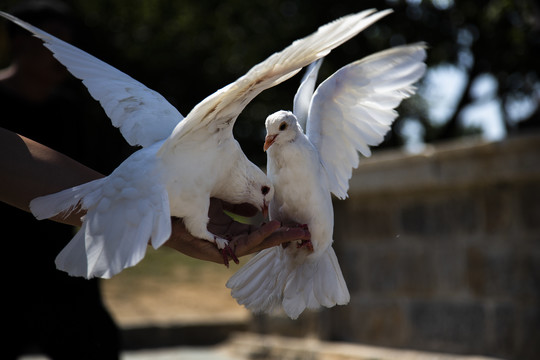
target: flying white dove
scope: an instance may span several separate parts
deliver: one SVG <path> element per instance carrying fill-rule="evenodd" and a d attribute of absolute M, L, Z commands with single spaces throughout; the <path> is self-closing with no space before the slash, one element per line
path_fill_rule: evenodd
<path fill-rule="evenodd" d="M 141 149 L 127 159 L 107 177 L 33 200 L 30 205 L 32 213 L 40 220 L 81 208 L 87 211 L 80 230 L 58 256 L 55 262 L 58 268 L 76 276 L 109 278 L 127 267 L 135 265 L 143 258 L 149 241 L 155 249 L 161 246 L 171 235 L 170 215 L 182 218 L 188 231 L 194 236 L 216 243 L 218 248 L 228 250 L 228 241 L 207 231 L 210 198 L 215 197 L 234 204 L 250 203 L 263 211 L 273 196 L 273 187 L 262 171 L 248 160 L 233 136 L 232 129 L 237 117 L 248 103 L 259 93 L 292 77 L 305 66 L 322 57 L 391 11 L 376 12 L 372 9 L 346 16 L 319 28 L 317 32 L 292 44 L 281 52 L 274 54 L 234 82 L 212 94 L 196 106 L 185 118 L 159 94 L 116 69 L 79 49 L 11 15 L 1 12 L 2 16 L 26 29 L 42 40 L 55 56 L 73 75 L 82 80 L 92 96 L 99 101 L 112 122 L 131 145 L 143 145 Z"/>
<path fill-rule="evenodd" d="M 311 234 L 311 240 L 263 250 L 248 261 L 227 283 L 238 303 L 255 312 L 269 312 L 282 307 L 289 317 L 295 319 L 307 308 L 311 309 L 348 304 L 350 296 L 333 248 L 333 210 L 331 193 L 342 199 L 347 198 L 348 182 L 359 161 L 358 150 L 365 156 L 371 156 L 369 147 L 380 144 L 398 113 L 393 109 L 416 91 L 412 85 L 425 73 L 425 46 L 421 44 L 397 47 L 377 53 L 343 67 L 326 80 L 313 92 L 321 59 L 308 68 L 294 100 L 294 112 L 279 111 L 266 118 L 267 133 L 264 147 L 268 156 L 267 172 L 276 192 L 270 206 L 270 218 L 286 223 L 306 224 Z M 305 135 L 300 122 L 307 125 Z"/>

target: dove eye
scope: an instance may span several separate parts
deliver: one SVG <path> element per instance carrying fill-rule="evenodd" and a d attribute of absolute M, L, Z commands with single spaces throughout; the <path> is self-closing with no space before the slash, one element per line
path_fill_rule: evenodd
<path fill-rule="evenodd" d="M 283 122 L 282 122 L 279 127 L 279 130 L 282 131 L 286 129 L 287 127 L 287 123 Z"/>
<path fill-rule="evenodd" d="M 266 186 L 262 186 L 261 191 L 263 195 L 269 194 L 267 193 L 270 191 L 270 187 Z"/>

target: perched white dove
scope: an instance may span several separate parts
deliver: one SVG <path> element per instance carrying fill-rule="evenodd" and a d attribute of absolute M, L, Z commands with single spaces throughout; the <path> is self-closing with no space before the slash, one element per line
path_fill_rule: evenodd
<path fill-rule="evenodd" d="M 270 218 L 278 220 L 285 224 L 292 223 L 307 224 L 312 240 L 298 242 L 289 246 L 269 248 L 258 253 L 233 275 L 227 284 L 238 303 L 255 312 L 269 312 L 282 307 L 289 317 L 295 319 L 307 308 L 312 309 L 347 304 L 350 296 L 333 248 L 333 211 L 331 192 L 341 199 L 347 198 L 348 182 L 359 161 L 358 150 L 365 156 L 371 156 L 369 147 L 380 144 L 397 115 L 395 108 L 416 90 L 412 85 L 425 73 L 425 46 L 421 44 L 397 47 L 377 53 L 343 67 L 322 83 L 313 94 L 318 68 L 322 59 L 311 65 L 307 70 L 294 100 L 294 112 L 280 111 L 269 116 L 266 120 L 267 137 L 264 146 L 268 156 L 267 173 L 274 186 L 275 194 L 270 206 Z M 305 135 L 300 122 L 307 125 Z"/>
<path fill-rule="evenodd" d="M 26 29 L 42 40 L 60 62 L 75 76 L 83 81 L 91 95 L 99 101 L 112 122 L 131 145 L 143 145 L 141 149 L 127 159 L 107 177 L 33 200 L 30 205 L 32 213 L 40 220 L 80 208 L 87 209 L 81 229 L 57 257 L 56 264 L 58 268 L 76 276 L 109 278 L 127 267 L 135 265 L 143 258 L 149 240 L 154 248 L 161 246 L 171 235 L 170 216 L 181 217 L 191 235 L 216 243 L 219 249 L 228 249 L 227 240 L 209 232 L 207 228 L 210 197 L 215 197 L 231 203 L 249 203 L 263 210 L 273 197 L 273 188 L 263 172 L 248 160 L 233 136 L 232 129 L 237 117 L 248 103 L 259 93 L 292 77 L 305 66 L 326 55 L 333 49 L 351 38 L 390 11 L 367 10 L 356 14 L 349 15 L 321 27 L 317 32 L 292 44 L 281 52 L 274 54 L 234 82 L 212 94 L 196 106 L 185 118 L 160 95 L 115 68 L 35 27 L 1 11 L 2 16 Z"/>

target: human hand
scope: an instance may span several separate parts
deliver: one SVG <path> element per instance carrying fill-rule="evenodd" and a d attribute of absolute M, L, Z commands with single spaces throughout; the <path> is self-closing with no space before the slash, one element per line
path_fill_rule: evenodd
<path fill-rule="evenodd" d="M 223 212 L 225 210 L 238 215 L 249 217 L 254 216 L 258 211 L 248 204 L 232 205 L 217 199 L 211 199 L 209 214 L 210 219 L 209 230 L 215 234 L 231 240 L 229 244 L 235 256 L 231 256 L 236 263 L 238 258 L 271 247 L 296 240 L 310 240 L 310 235 L 307 229 L 300 227 L 282 227 L 278 221 L 271 221 L 259 227 L 252 225 L 239 223 Z M 181 219 L 172 218 L 172 237 L 164 244 L 191 257 L 223 264 L 225 259 L 223 255 L 213 243 L 192 236 L 186 229 Z M 228 257 L 224 264 L 228 265 Z"/>

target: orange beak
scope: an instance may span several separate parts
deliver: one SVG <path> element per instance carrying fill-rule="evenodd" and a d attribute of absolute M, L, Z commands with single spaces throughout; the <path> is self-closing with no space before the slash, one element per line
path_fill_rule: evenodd
<path fill-rule="evenodd" d="M 265 220 L 268 219 L 268 206 L 264 200 L 262 211 L 263 216 Z"/>
<path fill-rule="evenodd" d="M 277 134 L 273 135 L 267 135 L 265 139 L 265 144 L 264 142 L 263 150 L 265 151 L 274 143 L 277 136 Z"/>

